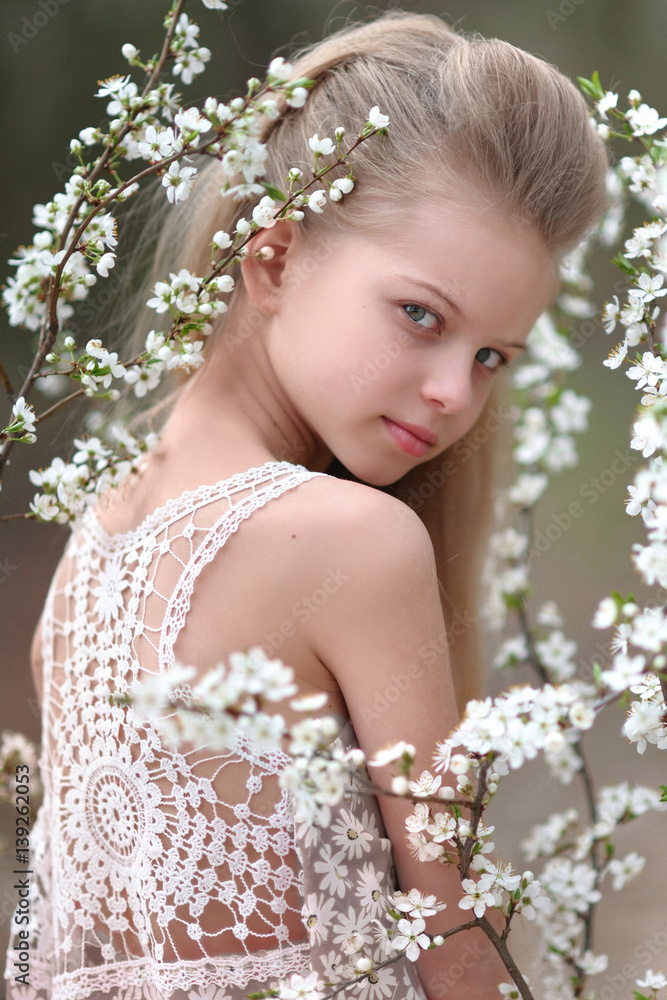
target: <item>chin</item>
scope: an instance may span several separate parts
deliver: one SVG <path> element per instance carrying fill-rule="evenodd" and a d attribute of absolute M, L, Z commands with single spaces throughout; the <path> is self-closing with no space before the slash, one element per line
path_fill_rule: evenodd
<path fill-rule="evenodd" d="M 385 469 L 378 468 L 370 469 L 361 462 L 350 462 L 349 466 L 335 456 L 326 471 L 329 474 L 341 479 L 356 482 L 375 487 L 384 487 L 395 483 L 410 470 L 405 470 L 397 475 Z"/>

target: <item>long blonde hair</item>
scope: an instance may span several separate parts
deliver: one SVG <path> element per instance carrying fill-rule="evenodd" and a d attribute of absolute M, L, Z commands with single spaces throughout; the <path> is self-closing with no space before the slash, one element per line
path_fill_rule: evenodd
<path fill-rule="evenodd" d="M 403 207 L 445 193 L 463 199 L 482 189 L 508 217 L 532 226 L 556 260 L 575 246 L 604 212 L 607 159 L 604 144 L 591 127 L 587 107 L 578 89 L 554 67 L 502 40 L 457 33 L 436 16 L 393 11 L 366 23 L 350 25 L 291 57 L 295 78 L 305 76 L 317 81 L 303 109 L 289 108 L 278 94 L 279 118 L 268 122 L 261 140 L 267 143 L 267 178 L 280 186 L 292 166 L 300 167 L 307 176 L 313 164 L 307 141 L 312 134 L 329 135 L 341 124 L 351 136 L 358 132 L 373 105 L 379 104 L 392 123 L 385 138 L 365 142 L 354 152 L 355 192 L 328 206 L 322 216 L 307 212 L 300 226 L 308 246 L 323 246 L 333 229 L 375 231 L 395 224 L 396 198 Z M 478 607 L 481 570 L 493 518 L 493 503 L 502 460 L 507 470 L 511 441 L 506 377 L 498 374 L 483 411 L 471 431 L 445 453 L 417 467 L 383 490 L 404 500 L 424 520 L 433 541 L 447 633 L 441 647 L 417 650 L 417 657 L 437 656 L 448 644 L 459 705 L 481 692 L 483 677 Z M 153 231 L 160 234 L 148 285 L 183 266 L 201 275 L 208 272 L 210 239 L 218 229 L 232 233 L 239 218 L 248 217 L 259 196 L 245 203 L 219 197 L 224 176 L 218 160 L 205 163 L 191 197 L 181 204 L 151 212 Z M 147 316 L 133 316 L 133 348 L 139 353 L 148 327 Z M 329 474 L 352 478 L 337 460 L 333 462 Z M 225 333 L 220 321 L 207 350 Z M 159 405 L 163 414 L 178 390 Z M 241 320 L 240 336 L 252 336 Z M 165 203 L 163 190 L 155 196 Z"/>

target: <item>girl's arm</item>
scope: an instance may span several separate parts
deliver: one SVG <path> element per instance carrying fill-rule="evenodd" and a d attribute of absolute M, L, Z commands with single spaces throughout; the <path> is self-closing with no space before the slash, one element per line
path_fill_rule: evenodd
<path fill-rule="evenodd" d="M 338 681 L 361 748 L 369 759 L 381 748 L 403 739 L 417 747 L 414 775 L 433 769 L 432 755 L 436 742 L 445 738 L 458 721 L 447 646 L 445 624 L 439 599 L 434 552 L 428 531 L 416 514 L 399 500 L 357 484 L 345 484 L 359 491 L 355 504 L 345 504 L 345 517 L 332 516 L 338 531 L 321 544 L 319 558 L 335 559 L 338 570 L 348 578 L 335 596 L 313 618 L 311 639 L 316 653 Z M 477 928 L 456 935 L 442 946 L 420 957 L 418 966 L 429 1000 L 441 997 L 498 1000 L 497 984 L 509 980 L 503 964 L 483 932 Z M 418 888 L 447 903 L 447 910 L 427 919 L 426 929 L 431 935 L 470 921 L 472 913 L 457 906 L 462 894 L 457 867 L 416 860 L 407 847 L 405 819 L 413 807 L 403 799 L 378 797 L 388 836 L 392 840 L 400 889 Z M 384 787 L 390 787 L 392 768 L 373 769 L 373 779 Z M 466 972 L 455 981 L 448 970 L 455 968 Z"/>

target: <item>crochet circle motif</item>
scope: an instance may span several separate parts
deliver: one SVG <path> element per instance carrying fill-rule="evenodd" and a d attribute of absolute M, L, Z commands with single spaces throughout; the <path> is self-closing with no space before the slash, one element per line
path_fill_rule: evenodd
<path fill-rule="evenodd" d="M 99 846 L 114 856 L 114 860 L 121 865 L 130 865 L 141 842 L 145 826 L 144 804 L 140 791 L 133 779 L 119 768 L 117 763 L 95 761 L 86 778 L 86 787 L 84 795 L 86 822 L 91 835 Z"/>

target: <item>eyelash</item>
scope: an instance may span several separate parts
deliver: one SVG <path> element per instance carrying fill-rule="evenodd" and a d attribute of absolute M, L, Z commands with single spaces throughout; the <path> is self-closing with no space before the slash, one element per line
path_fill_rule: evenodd
<path fill-rule="evenodd" d="M 436 318 L 442 326 L 442 321 L 438 315 L 427 308 L 417 303 L 407 303 L 401 306 L 405 313 L 413 324 L 419 326 L 420 324 L 407 313 L 407 308 L 412 307 L 424 310 L 424 312 Z M 503 353 L 494 348 L 489 348 L 486 350 L 491 350 L 498 354 L 500 361 L 496 369 L 490 369 L 480 361 L 483 367 L 492 374 L 502 368 L 511 368 L 511 363 Z M 484 350 L 487 348 L 483 348 L 479 350 Z M 426 329 L 424 326 L 422 329 Z"/>

